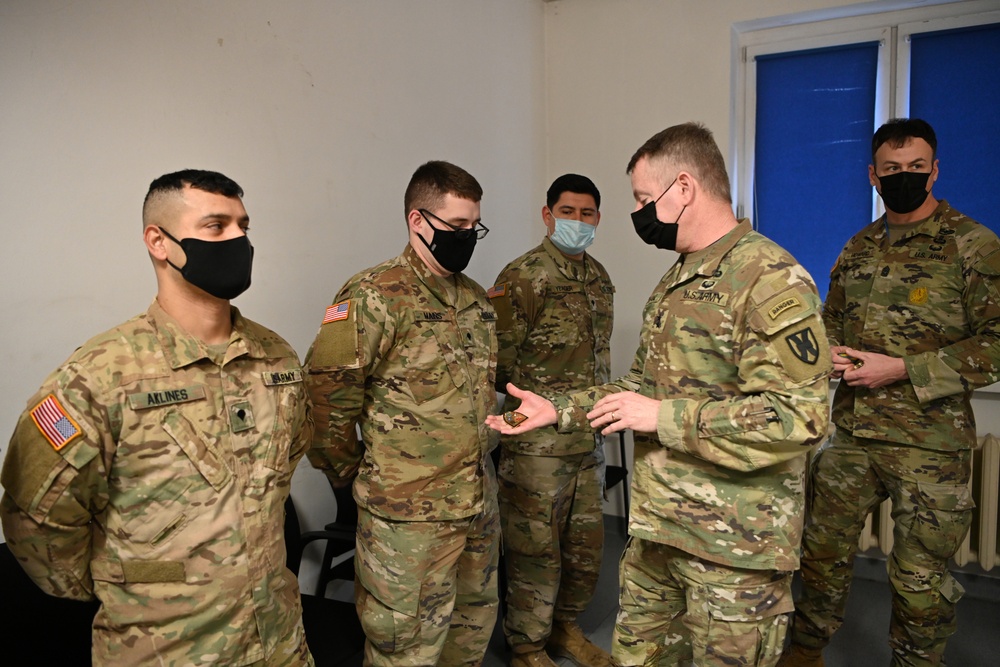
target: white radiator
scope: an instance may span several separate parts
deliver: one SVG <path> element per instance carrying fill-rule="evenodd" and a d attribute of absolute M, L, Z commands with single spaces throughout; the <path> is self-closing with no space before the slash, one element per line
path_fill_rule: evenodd
<path fill-rule="evenodd" d="M 953 560 L 960 567 L 976 561 L 983 570 L 991 570 L 1000 560 L 997 537 L 1000 520 L 998 513 L 998 486 L 1000 482 L 1000 439 L 991 434 L 981 437 L 979 446 L 974 452 L 972 476 L 970 486 L 977 506 L 971 527 Z M 893 544 L 893 522 L 891 518 L 891 501 L 886 500 L 867 517 L 864 528 L 859 539 L 859 547 L 862 552 L 877 547 L 883 554 L 888 554 Z"/>

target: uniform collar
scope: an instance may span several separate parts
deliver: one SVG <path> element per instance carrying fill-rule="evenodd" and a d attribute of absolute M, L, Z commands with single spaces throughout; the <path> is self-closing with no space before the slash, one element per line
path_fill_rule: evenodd
<path fill-rule="evenodd" d="M 412 245 L 408 244 L 400 256 L 400 260 L 411 268 L 425 288 L 444 306 L 449 306 L 462 310 L 475 302 L 474 293 L 471 288 L 472 282 L 462 272 L 453 274 L 448 278 L 443 278 L 434 274 L 418 254 Z M 446 284 L 447 280 L 453 280 L 455 288 L 454 292 L 456 302 L 452 303 L 453 299 L 449 294 Z"/>
<path fill-rule="evenodd" d="M 568 257 L 551 241 L 549 237 L 545 237 L 542 242 L 541 246 L 548 254 L 561 274 L 568 279 L 581 282 L 586 282 L 589 276 L 597 274 L 589 269 L 592 269 L 589 265 L 591 259 L 585 251 L 580 261 L 573 260 Z"/>
<path fill-rule="evenodd" d="M 748 219 L 741 219 L 736 226 L 715 242 L 703 249 L 682 255 L 681 260 L 682 264 L 679 278 L 677 282 L 683 282 L 695 275 L 712 276 L 716 274 L 724 258 L 742 238 L 752 231 L 752 227 Z"/>
<path fill-rule="evenodd" d="M 182 328 L 180 324 L 161 307 L 155 299 L 147 310 L 147 316 L 157 336 L 164 358 L 172 369 L 177 369 L 204 359 L 212 360 L 213 356 L 205 344 Z M 223 365 L 236 358 L 245 355 L 255 358 L 264 358 L 265 354 L 262 343 L 254 334 L 236 307 L 230 306 L 233 327 Z"/>
<path fill-rule="evenodd" d="M 920 221 L 902 238 L 906 238 L 922 234 L 934 237 L 939 237 L 942 227 L 941 221 L 944 213 L 949 207 L 948 202 L 942 198 L 930 216 Z M 881 243 L 887 236 L 886 213 L 870 225 L 865 235 L 877 243 Z"/>

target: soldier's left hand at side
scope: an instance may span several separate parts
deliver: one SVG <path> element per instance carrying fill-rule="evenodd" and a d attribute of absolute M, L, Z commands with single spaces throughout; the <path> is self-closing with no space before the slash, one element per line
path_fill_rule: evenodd
<path fill-rule="evenodd" d="M 833 353 L 835 371 L 839 370 L 837 362 L 840 358 L 838 353 L 842 352 L 863 363 L 851 363 L 842 373 L 842 380 L 850 386 L 856 387 L 877 388 L 908 378 L 908 373 L 903 359 L 877 353 L 860 351 L 846 346 L 837 346 L 830 349 Z"/>
<path fill-rule="evenodd" d="M 593 410 L 587 414 L 591 427 L 595 429 L 602 428 L 602 434 L 606 435 L 626 429 L 631 429 L 638 432 L 656 433 L 660 401 L 632 392 L 626 391 L 612 394 L 604 397 L 595 404 Z"/>

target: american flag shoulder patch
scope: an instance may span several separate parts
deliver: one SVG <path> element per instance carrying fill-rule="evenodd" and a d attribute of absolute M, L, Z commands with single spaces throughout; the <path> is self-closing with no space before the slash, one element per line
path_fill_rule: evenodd
<path fill-rule="evenodd" d="M 82 430 L 79 426 L 66 412 L 54 394 L 50 394 L 30 411 L 30 415 L 36 425 L 55 450 L 59 451 L 67 444 L 77 437 L 82 435 Z"/>
<path fill-rule="evenodd" d="M 488 289 L 486 293 L 488 298 L 493 298 L 505 295 L 506 291 L 507 283 L 502 283 L 493 286 Z"/>
<path fill-rule="evenodd" d="M 350 308 L 350 300 L 344 300 L 327 308 L 322 323 L 325 324 L 342 320 L 347 319 Z"/>

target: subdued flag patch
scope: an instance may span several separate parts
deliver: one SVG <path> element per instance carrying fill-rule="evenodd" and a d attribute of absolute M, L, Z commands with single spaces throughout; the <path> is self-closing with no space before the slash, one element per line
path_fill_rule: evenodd
<path fill-rule="evenodd" d="M 50 394 L 29 412 L 31 417 L 43 435 L 57 451 L 61 449 L 72 440 L 83 433 L 78 425 L 65 411 L 54 395 Z"/>
<path fill-rule="evenodd" d="M 347 319 L 349 312 L 350 302 L 349 300 L 345 300 L 331 306 L 326 309 L 325 315 L 322 324 L 325 324 L 341 320 Z"/>

